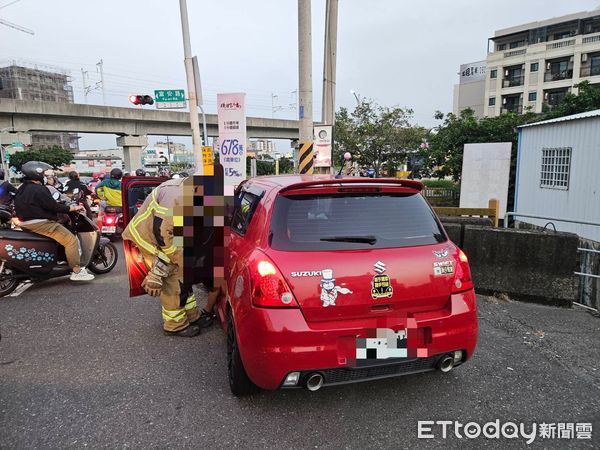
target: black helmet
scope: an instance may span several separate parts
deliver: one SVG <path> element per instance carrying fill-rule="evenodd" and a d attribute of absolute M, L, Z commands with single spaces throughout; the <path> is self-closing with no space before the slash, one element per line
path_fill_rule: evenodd
<path fill-rule="evenodd" d="M 135 174 L 137 176 L 145 176 L 146 174 L 146 172 L 142 169 L 136 169 Z"/>
<path fill-rule="evenodd" d="M 38 181 L 43 181 L 44 177 L 44 172 L 47 170 L 52 169 L 52 166 L 44 162 L 34 161 L 28 161 L 21 166 L 21 171 L 27 179 Z"/>
<path fill-rule="evenodd" d="M 4 180 L 5 178 L 5 174 L 4 169 L 0 168 L 0 180 Z"/>
<path fill-rule="evenodd" d="M 117 168 L 115 168 L 111 170 L 110 174 L 110 178 L 114 179 L 119 180 L 122 178 L 123 174 L 122 170 Z"/>
<path fill-rule="evenodd" d="M 68 175 L 68 178 L 71 180 L 75 180 L 79 178 L 79 175 L 77 171 L 70 171 Z"/>

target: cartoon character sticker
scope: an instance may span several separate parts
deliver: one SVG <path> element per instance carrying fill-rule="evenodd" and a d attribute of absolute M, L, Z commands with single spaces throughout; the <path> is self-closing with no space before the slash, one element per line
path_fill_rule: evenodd
<path fill-rule="evenodd" d="M 444 258 L 448 257 L 449 252 L 448 248 L 445 248 L 441 250 L 434 250 L 433 253 L 437 258 Z"/>
<path fill-rule="evenodd" d="M 321 287 L 321 291 L 320 298 L 323 303 L 323 307 L 335 306 L 338 294 L 352 294 L 353 292 L 346 288 L 336 285 L 335 282 L 336 281 L 333 277 L 333 269 L 323 269 L 322 272 L 322 278 L 320 283 Z"/>
<path fill-rule="evenodd" d="M 391 298 L 393 294 L 393 290 L 390 279 L 388 275 L 384 273 L 386 269 L 386 264 L 378 260 L 374 265 L 374 270 L 377 274 L 373 278 L 371 282 L 371 294 L 373 299 L 386 298 Z"/>

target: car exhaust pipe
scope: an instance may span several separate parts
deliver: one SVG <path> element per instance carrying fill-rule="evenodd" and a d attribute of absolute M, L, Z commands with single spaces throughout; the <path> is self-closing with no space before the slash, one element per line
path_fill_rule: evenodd
<path fill-rule="evenodd" d="M 453 369 L 454 365 L 454 359 L 452 356 L 446 355 L 446 356 L 442 357 L 438 363 L 438 368 L 441 372 L 445 373 L 449 372 Z"/>
<path fill-rule="evenodd" d="M 322 375 L 318 373 L 312 373 L 308 378 L 306 383 L 306 387 L 309 391 L 314 392 L 318 390 L 322 387 L 323 383 L 324 380 Z"/>

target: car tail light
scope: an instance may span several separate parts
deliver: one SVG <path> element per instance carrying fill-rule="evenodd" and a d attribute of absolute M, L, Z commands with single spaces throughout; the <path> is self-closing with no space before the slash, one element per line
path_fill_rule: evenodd
<path fill-rule="evenodd" d="M 109 225 L 113 224 L 115 220 L 113 217 L 106 217 L 106 224 Z"/>
<path fill-rule="evenodd" d="M 452 289 L 452 293 L 458 293 L 466 291 L 473 289 L 474 285 L 471 277 L 471 273 L 467 257 L 462 250 L 458 249 L 458 251 L 455 255 L 455 261 L 456 265 L 455 272 Z"/>
<path fill-rule="evenodd" d="M 298 308 L 299 306 L 285 280 L 280 272 L 271 260 L 261 252 L 257 251 L 250 257 L 249 269 L 251 277 L 251 286 L 252 304 L 257 307 L 272 308 Z"/>

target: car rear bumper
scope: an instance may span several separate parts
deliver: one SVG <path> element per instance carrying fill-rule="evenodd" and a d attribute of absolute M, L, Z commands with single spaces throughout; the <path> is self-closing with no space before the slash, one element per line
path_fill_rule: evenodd
<path fill-rule="evenodd" d="M 457 350 L 464 350 L 462 362 L 470 358 L 475 350 L 478 330 L 475 292 L 471 291 L 453 295 L 445 308 L 436 311 L 414 314 L 410 317 L 394 317 L 382 316 L 365 319 L 307 323 L 300 309 L 270 309 L 252 308 L 251 313 L 236 321 L 236 327 L 241 356 L 247 373 L 254 383 L 264 389 L 278 389 L 289 372 L 301 372 L 300 383 L 311 373 L 318 372 L 323 375 L 325 385 L 347 383 L 402 375 L 433 370 L 442 356 Z M 368 367 L 356 367 L 356 338 L 364 336 L 367 329 L 386 328 L 394 330 L 408 328 L 408 358 L 388 360 L 368 360 Z"/>

